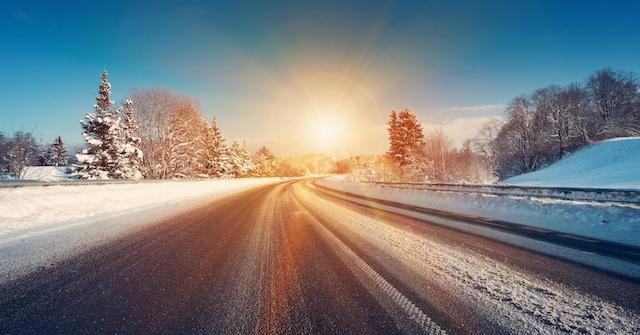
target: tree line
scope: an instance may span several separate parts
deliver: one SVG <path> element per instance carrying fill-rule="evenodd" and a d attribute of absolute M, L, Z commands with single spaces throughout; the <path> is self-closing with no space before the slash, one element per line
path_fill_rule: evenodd
<path fill-rule="evenodd" d="M 31 132 L 17 131 L 11 136 L 7 136 L 0 132 L 0 178 L 3 176 L 9 176 L 19 178 L 21 172 L 25 166 L 43 165 L 54 166 L 68 166 L 70 159 L 67 150 L 61 137 L 56 137 L 51 144 L 45 146 L 41 145 Z"/>
<path fill-rule="evenodd" d="M 532 94 L 518 96 L 507 105 L 505 119 L 494 118 L 484 123 L 475 137 L 465 140 L 461 148 L 454 148 L 446 134 L 440 129 L 425 135 L 419 120 L 410 110 L 390 113 L 388 124 L 388 138 L 389 148 L 386 155 L 370 155 L 356 156 L 337 162 L 336 173 L 348 173 L 355 180 L 433 182 L 460 183 L 485 183 L 540 169 L 593 142 L 617 137 L 640 136 L 640 83 L 634 73 L 605 69 L 595 72 L 583 81 L 565 86 L 553 85 L 536 90 Z"/>
<path fill-rule="evenodd" d="M 81 123 L 87 146 L 77 156 L 79 162 L 75 174 L 84 179 L 182 179 L 205 178 L 233 178 L 253 176 L 274 176 L 278 167 L 278 160 L 270 150 L 263 146 L 254 155 L 250 154 L 244 142 L 234 141 L 228 144 L 216 119 L 206 120 L 198 104 L 190 97 L 163 89 L 150 89 L 133 91 L 130 98 L 124 100 L 122 106 L 114 109 L 111 99 L 111 88 L 106 70 L 102 75 L 94 112 L 88 114 Z"/>
<path fill-rule="evenodd" d="M 507 105 L 505 120 L 491 120 L 482 126 L 477 136 L 469 141 L 470 145 L 480 157 L 486 167 L 502 179 L 512 176 L 537 170 L 558 160 L 581 147 L 597 141 L 618 137 L 640 136 L 640 85 L 634 73 L 604 69 L 594 73 L 584 81 L 563 86 L 553 85 L 539 89 L 530 94 L 516 97 Z"/>
<path fill-rule="evenodd" d="M 197 102 L 187 96 L 164 89 L 154 89 L 136 90 L 117 107 L 111 99 L 112 93 L 108 74 L 105 70 L 101 76 L 93 112 L 88 113 L 81 122 L 85 144 L 81 151 L 73 155 L 69 154 L 60 136 L 56 137 L 51 146 L 42 146 L 30 132 L 17 131 L 9 139 L 0 132 L 0 176 L 7 175 L 18 179 L 25 166 L 42 165 L 69 166 L 73 176 L 82 179 L 138 179 L 233 178 L 255 176 L 301 176 L 307 174 L 321 174 L 329 172 L 333 167 L 333 159 L 325 155 L 307 155 L 287 157 L 278 157 L 265 146 L 260 147 L 254 154 L 249 153 L 245 142 L 235 141 L 227 142 L 216 119 L 206 120 Z"/>
<path fill-rule="evenodd" d="M 336 173 L 348 173 L 353 180 L 378 181 L 397 181 L 420 182 L 449 183 L 483 183 L 490 182 L 494 179 L 491 173 L 485 168 L 477 154 L 473 152 L 469 142 L 465 142 L 462 148 L 454 148 L 451 140 L 442 129 L 438 129 L 425 135 L 421 123 L 415 114 L 407 109 L 398 112 L 394 111 L 390 114 L 388 124 L 388 133 L 389 149 L 385 155 L 364 155 L 354 156 L 336 163 Z"/>

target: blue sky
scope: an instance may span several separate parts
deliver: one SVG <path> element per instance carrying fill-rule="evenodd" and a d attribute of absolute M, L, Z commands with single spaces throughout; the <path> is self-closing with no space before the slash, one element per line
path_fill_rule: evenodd
<path fill-rule="evenodd" d="M 3 1 L 0 5 L 0 131 L 31 130 L 46 143 L 58 134 L 74 145 L 82 142 L 78 121 L 91 110 L 101 71 L 106 67 L 110 71 L 115 101 L 124 99 L 133 88 L 165 87 L 195 97 L 208 117 L 217 116 L 227 137 L 246 139 L 251 146 L 265 143 L 283 154 L 319 150 L 341 153 L 385 151 L 384 123 L 389 110 L 409 107 L 419 115 L 428 129 L 442 126 L 458 144 L 465 136 L 471 136 L 479 124 L 491 115 L 501 115 L 505 104 L 515 96 L 553 83 L 564 84 L 581 80 L 595 70 L 608 67 L 640 73 L 640 2 L 538 1 L 465 2 L 391 1 L 305 1 L 287 2 L 265 1 L 238 1 L 216 4 L 181 1 L 126 2 L 68 1 L 55 2 Z M 308 120 L 344 125 L 336 136 L 345 138 L 339 146 L 323 147 L 304 140 Z"/>

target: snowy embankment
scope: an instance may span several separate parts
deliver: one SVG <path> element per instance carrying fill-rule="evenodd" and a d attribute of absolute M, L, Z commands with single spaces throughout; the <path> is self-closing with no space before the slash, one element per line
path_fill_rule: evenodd
<path fill-rule="evenodd" d="M 357 194 L 373 198 L 466 215 L 505 221 L 588 237 L 632 245 L 640 246 L 640 206 L 633 204 L 618 204 L 539 198 L 500 196 L 488 194 L 434 191 L 411 188 L 401 188 L 386 186 L 382 184 L 362 183 L 347 181 L 340 177 L 334 177 L 318 180 L 318 184 L 335 190 Z"/>
<path fill-rule="evenodd" d="M 69 173 L 70 167 L 66 166 L 25 166 L 20 173 L 20 180 L 32 181 L 53 182 L 70 180 L 71 174 Z"/>
<path fill-rule="evenodd" d="M 280 178 L 248 178 L 242 179 L 199 181 L 178 181 L 91 185 L 72 185 L 32 186 L 0 188 L 0 282 L 17 276 L 56 259 L 109 240 L 123 233 L 172 214 L 257 186 L 275 183 L 284 180 Z"/>
<path fill-rule="evenodd" d="M 589 145 L 581 149 L 553 164 L 537 171 L 517 176 L 504 180 L 501 184 L 513 185 L 571 187 L 602 188 L 633 189 L 640 189 L 640 137 L 629 137 L 606 140 Z"/>

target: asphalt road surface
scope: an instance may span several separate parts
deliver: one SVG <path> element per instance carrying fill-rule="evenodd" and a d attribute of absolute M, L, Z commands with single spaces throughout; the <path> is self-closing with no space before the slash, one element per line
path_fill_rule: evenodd
<path fill-rule="evenodd" d="M 0 334 L 397 334 L 452 334 L 553 333 L 636 334 L 640 332 L 640 283 L 491 240 L 421 221 L 361 206 L 323 194 L 306 179 L 256 188 L 163 220 L 112 242 L 0 286 Z"/>

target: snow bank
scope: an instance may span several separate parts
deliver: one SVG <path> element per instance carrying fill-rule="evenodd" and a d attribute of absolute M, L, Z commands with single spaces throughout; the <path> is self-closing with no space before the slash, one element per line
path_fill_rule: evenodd
<path fill-rule="evenodd" d="M 502 184 L 536 186 L 582 187 L 609 188 L 640 189 L 640 137 L 629 137 L 627 138 L 616 138 L 595 143 L 585 147 L 549 166 L 540 170 L 506 179 Z"/>
<path fill-rule="evenodd" d="M 374 184 L 353 182 L 331 178 L 319 180 L 318 184 L 333 189 L 385 200 L 434 209 L 528 225 L 583 236 L 640 246 L 640 207 L 633 205 L 615 205 L 604 203 L 538 198 L 528 198 L 491 195 L 487 194 L 434 191 L 406 188 L 397 188 Z"/>
<path fill-rule="evenodd" d="M 27 180 L 47 182 L 52 182 L 59 181 L 68 180 L 70 176 L 67 172 L 70 167 L 64 166 L 25 166 L 20 173 L 21 180 Z"/>

